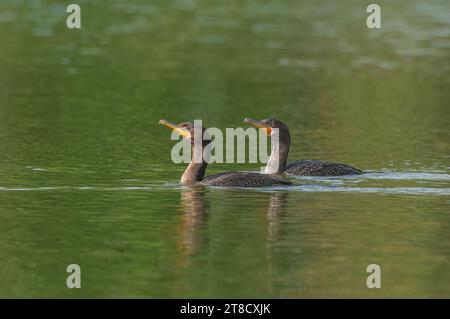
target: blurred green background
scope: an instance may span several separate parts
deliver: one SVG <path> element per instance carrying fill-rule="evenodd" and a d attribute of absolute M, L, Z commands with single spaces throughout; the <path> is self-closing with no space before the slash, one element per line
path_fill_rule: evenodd
<path fill-rule="evenodd" d="M 450 297 L 450 218 L 449 211 L 450 151 L 450 3 L 445 0 L 376 1 L 382 8 L 382 29 L 367 29 L 366 24 L 368 1 L 216 1 L 204 0 L 156 1 L 144 0 L 76 1 L 81 7 L 82 29 L 66 28 L 67 2 L 38 0 L 1 0 L 0 7 L 0 297 L 386 297 Z M 262 190 L 186 189 L 176 185 L 186 165 L 172 163 L 170 132 L 157 124 L 160 117 L 176 122 L 202 119 L 204 125 L 221 128 L 242 126 L 245 116 L 257 118 L 277 117 L 290 125 L 293 144 L 289 159 L 311 158 L 349 163 L 369 173 L 349 178 L 295 178 L 296 187 L 283 190 Z M 82 289 L 66 288 L 66 265 L 77 262 L 82 268 Z M 366 266 L 374 262 L 382 266 L 382 289 L 366 288 Z M 257 171 L 262 164 L 211 164 L 207 173 L 241 169 Z"/>

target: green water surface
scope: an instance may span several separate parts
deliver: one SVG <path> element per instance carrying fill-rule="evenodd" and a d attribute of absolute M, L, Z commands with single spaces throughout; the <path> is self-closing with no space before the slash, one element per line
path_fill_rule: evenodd
<path fill-rule="evenodd" d="M 366 28 L 366 1 L 275 1 L 145 0 L 76 1 L 82 9 L 82 29 L 66 28 L 66 1 L 26 0 L 1 0 L 0 5 L 0 297 L 276 297 L 450 297 L 450 1 L 377 1 L 382 9 L 382 29 Z M 290 159 L 318 159 L 349 163 L 369 173 L 349 178 L 294 178 L 295 187 L 283 189 L 196 189 L 179 187 L 178 181 L 186 165 L 172 163 L 170 132 L 157 124 L 160 117 L 176 122 L 202 119 L 204 125 L 222 128 L 243 126 L 244 116 L 258 118 L 277 117 L 290 125 L 292 140 Z M 66 266 L 73 263 L 81 265 L 82 289 L 66 288 Z M 261 163 L 209 165 L 208 174 L 230 170 L 259 170 Z M 381 265 L 382 289 L 367 289 L 368 264 Z"/>

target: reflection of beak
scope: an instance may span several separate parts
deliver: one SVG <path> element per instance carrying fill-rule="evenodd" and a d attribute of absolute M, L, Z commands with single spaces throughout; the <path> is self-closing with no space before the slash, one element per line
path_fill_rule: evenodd
<path fill-rule="evenodd" d="M 190 138 L 190 136 L 191 136 L 189 131 L 176 125 L 176 124 L 171 123 L 163 119 L 162 118 L 159 122 L 159 124 L 161 124 L 173 130 L 185 138 Z"/>
<path fill-rule="evenodd" d="M 264 124 L 261 123 L 261 122 L 247 117 L 247 118 L 244 119 L 244 123 L 248 124 L 254 127 L 264 129 L 267 135 L 271 135 L 272 129 L 268 126 Z"/>

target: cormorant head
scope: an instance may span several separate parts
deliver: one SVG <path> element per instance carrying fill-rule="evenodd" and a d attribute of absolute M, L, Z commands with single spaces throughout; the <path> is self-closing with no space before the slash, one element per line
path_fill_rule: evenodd
<path fill-rule="evenodd" d="M 268 162 L 265 169 L 265 173 L 272 174 L 277 174 L 282 172 L 285 170 L 290 146 L 290 134 L 288 126 L 281 121 L 273 118 L 264 119 L 259 121 L 249 118 L 245 118 L 243 122 L 249 124 L 252 126 L 258 128 L 263 129 L 267 135 L 271 136 L 272 151 Z"/>
<path fill-rule="evenodd" d="M 195 129 L 200 128 L 201 130 L 201 135 L 199 135 L 199 138 L 203 139 L 202 140 L 202 145 L 206 145 L 210 143 L 211 141 L 209 136 L 205 128 L 199 125 L 197 126 L 190 122 L 183 122 L 178 124 L 174 124 L 167 121 L 163 119 L 162 118 L 159 122 L 159 123 L 171 129 L 176 132 L 180 135 L 185 139 L 190 140 L 192 145 L 194 145 L 194 139 L 196 135 L 195 133 Z"/>
<path fill-rule="evenodd" d="M 269 137 L 272 133 L 272 129 L 277 128 L 279 131 L 281 136 L 285 132 L 289 133 L 289 130 L 286 124 L 279 120 L 274 118 L 270 118 L 261 120 L 256 120 L 249 118 L 245 118 L 243 122 L 257 128 L 263 128 L 266 133 Z"/>

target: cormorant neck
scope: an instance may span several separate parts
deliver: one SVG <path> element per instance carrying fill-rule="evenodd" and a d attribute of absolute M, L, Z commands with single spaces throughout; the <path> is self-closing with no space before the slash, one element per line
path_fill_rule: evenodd
<path fill-rule="evenodd" d="M 201 181 L 204 177 L 205 173 L 208 163 L 204 162 L 200 163 L 196 163 L 192 161 L 191 162 L 186 169 L 181 178 L 181 184 L 185 185 L 189 185 L 194 184 Z"/>
<path fill-rule="evenodd" d="M 180 181 L 184 185 L 191 185 L 201 181 L 204 177 L 208 163 L 206 158 L 205 160 L 203 152 L 204 147 L 200 146 L 197 149 L 195 145 L 191 147 L 193 156 L 190 163 L 183 174 Z"/>
<path fill-rule="evenodd" d="M 265 169 L 265 174 L 275 174 L 282 173 L 286 169 L 287 159 L 289 151 L 290 143 L 290 134 L 288 128 L 281 128 L 278 130 L 273 130 L 271 136 L 271 145 L 272 145 L 270 157 Z"/>

